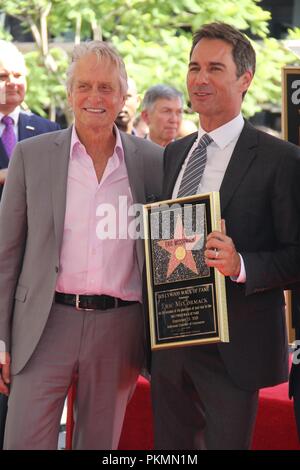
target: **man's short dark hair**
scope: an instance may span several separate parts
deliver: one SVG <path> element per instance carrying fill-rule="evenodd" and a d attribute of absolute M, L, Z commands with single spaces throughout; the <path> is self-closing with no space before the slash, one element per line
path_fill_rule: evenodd
<path fill-rule="evenodd" d="M 198 30 L 194 33 L 192 46 L 190 56 L 191 57 L 193 50 L 200 40 L 204 38 L 211 39 L 219 39 L 224 41 L 231 45 L 232 45 L 232 55 L 237 71 L 237 78 L 243 75 L 249 69 L 254 76 L 256 65 L 256 56 L 254 48 L 248 38 L 238 30 L 226 23 L 214 22 L 215 23 L 205 24 Z"/>

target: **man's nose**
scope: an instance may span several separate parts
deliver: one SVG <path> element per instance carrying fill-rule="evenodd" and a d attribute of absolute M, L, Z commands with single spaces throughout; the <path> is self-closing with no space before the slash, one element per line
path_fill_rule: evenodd
<path fill-rule="evenodd" d="M 97 87 L 92 87 L 90 91 L 89 96 L 90 98 L 97 102 L 101 100 L 103 93 L 103 91 Z"/>
<path fill-rule="evenodd" d="M 8 73 L 5 79 L 5 82 L 9 84 L 10 83 L 14 84 L 17 83 L 17 82 L 19 78 L 14 75 L 14 73 L 10 72 L 12 73 Z"/>
<path fill-rule="evenodd" d="M 173 123 L 174 123 L 179 121 L 180 117 L 177 112 L 172 112 L 171 114 L 170 112 L 169 121 Z"/>
<path fill-rule="evenodd" d="M 203 84 L 203 83 L 207 84 L 208 82 L 208 74 L 206 70 L 204 69 L 202 69 L 198 71 L 196 78 L 196 82 L 199 84 Z"/>

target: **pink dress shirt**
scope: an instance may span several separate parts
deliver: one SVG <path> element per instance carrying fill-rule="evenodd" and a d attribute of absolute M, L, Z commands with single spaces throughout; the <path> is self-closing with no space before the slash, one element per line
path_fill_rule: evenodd
<path fill-rule="evenodd" d="M 141 301 L 141 277 L 137 261 L 135 243 L 127 234 L 127 227 L 132 218 L 128 216 L 127 209 L 133 203 L 119 130 L 115 126 L 116 142 L 113 154 L 109 159 L 100 183 L 98 183 L 92 160 L 79 140 L 74 125 L 72 133 L 67 186 L 66 208 L 63 238 L 60 256 L 60 269 L 55 290 L 62 293 L 99 295 L 104 294 L 120 298 L 124 300 L 136 300 Z M 111 239 L 101 239 L 109 226 L 103 222 L 108 219 L 111 228 L 116 228 L 116 236 Z M 112 217 L 108 218 L 106 211 L 109 207 Z"/>

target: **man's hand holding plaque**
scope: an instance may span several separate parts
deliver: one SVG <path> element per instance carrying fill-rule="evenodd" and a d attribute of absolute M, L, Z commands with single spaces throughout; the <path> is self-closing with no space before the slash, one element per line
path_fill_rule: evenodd
<path fill-rule="evenodd" d="M 238 277 L 240 273 L 241 265 L 240 257 L 236 250 L 232 239 L 226 235 L 226 229 L 225 220 L 221 219 L 221 232 L 217 231 L 211 232 L 207 237 L 205 255 L 205 259 L 207 266 L 217 268 L 219 272 L 225 276 Z"/>

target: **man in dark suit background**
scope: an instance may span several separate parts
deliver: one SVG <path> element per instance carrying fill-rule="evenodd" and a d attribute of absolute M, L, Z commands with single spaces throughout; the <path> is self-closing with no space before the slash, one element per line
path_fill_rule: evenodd
<path fill-rule="evenodd" d="M 138 106 L 140 102 L 140 98 L 137 91 L 137 87 L 135 81 L 129 77 L 128 80 L 128 88 L 126 98 L 126 100 L 122 109 L 115 120 L 115 124 L 117 125 L 118 129 L 129 134 L 133 135 L 137 135 L 134 127 L 134 123 Z"/>
<path fill-rule="evenodd" d="M 25 98 L 26 88 L 26 68 L 24 58 L 18 49 L 11 43 L 1 40 L 0 43 L 0 199 L 5 181 L 10 156 L 15 143 L 33 136 L 60 129 L 58 124 L 38 116 L 32 113 L 22 111 L 20 107 Z M 7 145 L 7 140 L 4 136 L 7 132 L 13 132 L 9 145 Z"/>
<path fill-rule="evenodd" d="M 17 48 L 11 43 L 0 40 L 0 200 L 1 198 L 4 184 L 11 154 L 15 143 L 22 140 L 41 134 L 60 129 L 58 124 L 33 114 L 22 111 L 20 107 L 24 100 L 26 89 L 26 70 L 24 58 Z M 2 448 L 7 410 L 7 397 L 0 393 L 0 448 Z M 6 140 L 3 134 L 7 133 L 7 127 L 10 127 L 11 134 Z"/>
<path fill-rule="evenodd" d="M 218 269 L 226 278 L 226 286 L 230 342 L 157 351 L 152 354 L 152 395 L 155 421 L 155 448 L 160 449 L 248 449 L 251 444 L 257 409 L 259 389 L 286 381 L 288 376 L 288 353 L 285 322 L 283 286 L 300 279 L 300 195 L 298 186 L 300 174 L 300 152 L 298 147 L 257 130 L 244 120 L 241 114 L 241 105 L 255 72 L 255 52 L 249 40 L 237 30 L 223 23 L 212 23 L 201 28 L 194 36 L 187 77 L 187 85 L 193 109 L 199 114 L 200 131 L 167 146 L 164 157 L 164 199 L 212 191 L 220 191 L 222 222 L 222 230 L 208 234 L 205 252 L 206 263 L 209 267 Z M 189 191 L 196 179 L 195 174 L 199 177 L 193 190 Z M 195 165 L 189 174 L 191 162 Z"/>

